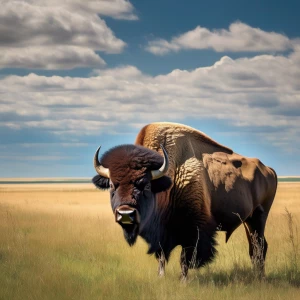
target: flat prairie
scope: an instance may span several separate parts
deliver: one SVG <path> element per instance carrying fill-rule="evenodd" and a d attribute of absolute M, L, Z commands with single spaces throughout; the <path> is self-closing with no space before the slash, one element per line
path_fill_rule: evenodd
<path fill-rule="evenodd" d="M 12 184 L 0 184 L 0 299 L 144 299 L 300 299 L 300 183 L 288 183 L 280 182 L 275 200 L 266 227 L 266 238 L 269 245 L 266 263 L 266 279 L 260 280 L 256 277 L 251 267 L 246 236 L 243 225 L 235 231 L 226 245 L 224 232 L 218 232 L 218 254 L 213 263 L 199 270 L 190 271 L 188 280 L 184 284 L 179 281 L 180 268 L 179 263 L 180 247 L 175 249 L 166 268 L 166 277 L 157 278 L 157 264 L 155 258 L 146 254 L 148 246 L 140 237 L 135 246 L 129 247 L 125 241 L 120 226 L 116 224 L 111 210 L 108 193 L 97 190 L 90 183 Z"/>

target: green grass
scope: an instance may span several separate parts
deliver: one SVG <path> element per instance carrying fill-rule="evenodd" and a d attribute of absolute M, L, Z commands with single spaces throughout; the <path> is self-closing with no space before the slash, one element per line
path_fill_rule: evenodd
<path fill-rule="evenodd" d="M 212 264 L 200 270 L 190 272 L 188 281 L 184 284 L 179 281 L 180 268 L 179 263 L 180 248 L 175 249 L 167 266 L 165 278 L 157 278 L 157 264 L 154 257 L 146 255 L 147 246 L 140 238 L 135 246 L 131 248 L 126 244 L 121 230 L 114 220 L 106 194 L 97 191 L 65 192 L 12 192 L 0 193 L 0 299 L 147 299 L 300 299 L 300 263 L 298 222 L 299 218 L 299 210 L 289 211 L 293 219 L 288 219 L 287 214 L 283 208 L 288 198 L 292 208 L 299 195 L 300 187 L 291 189 L 282 187 L 276 200 L 276 204 L 268 222 L 266 235 L 269 243 L 269 250 L 266 265 L 266 280 L 258 281 L 253 273 L 248 253 L 246 234 L 241 226 L 226 245 L 224 232 L 218 235 L 218 256 Z M 291 229 L 294 233 L 291 239 Z"/>

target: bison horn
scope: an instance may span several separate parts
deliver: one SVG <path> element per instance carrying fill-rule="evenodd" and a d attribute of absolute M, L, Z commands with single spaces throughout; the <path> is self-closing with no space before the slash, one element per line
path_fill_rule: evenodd
<path fill-rule="evenodd" d="M 109 169 L 102 166 L 98 159 L 99 153 L 101 147 L 100 145 L 96 152 L 94 158 L 94 166 L 97 173 L 102 176 L 108 178 L 110 178 Z"/>
<path fill-rule="evenodd" d="M 162 145 L 160 145 L 164 155 L 164 160 L 163 165 L 159 168 L 161 169 L 156 170 L 152 170 L 151 172 L 152 176 L 152 180 L 158 179 L 159 178 L 163 176 L 167 172 L 169 165 L 169 161 L 168 156 L 166 151 Z"/>

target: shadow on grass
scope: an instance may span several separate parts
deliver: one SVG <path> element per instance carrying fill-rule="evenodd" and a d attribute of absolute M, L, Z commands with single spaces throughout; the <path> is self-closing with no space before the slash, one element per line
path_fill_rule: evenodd
<path fill-rule="evenodd" d="M 232 285 L 232 284 L 255 285 L 259 283 L 266 284 L 287 286 L 300 287 L 300 272 L 295 270 L 287 269 L 279 270 L 275 273 L 267 273 L 265 277 L 261 279 L 253 269 L 250 267 L 233 266 L 235 267 L 227 272 L 221 271 L 209 270 L 209 267 L 202 273 L 198 272 L 193 276 L 190 277 L 189 281 L 192 282 L 196 281 L 202 284 L 213 285 L 221 287 Z"/>
<path fill-rule="evenodd" d="M 270 273 L 267 279 L 268 282 L 274 284 L 283 283 L 287 283 L 295 287 L 299 288 L 300 286 L 300 271 L 296 272 L 293 270 L 283 270 L 282 273 Z"/>

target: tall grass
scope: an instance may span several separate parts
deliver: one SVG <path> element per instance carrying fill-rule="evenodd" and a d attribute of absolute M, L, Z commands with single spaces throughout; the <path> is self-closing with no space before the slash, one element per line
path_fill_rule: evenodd
<path fill-rule="evenodd" d="M 299 239 L 298 228 L 294 221 L 294 218 L 291 212 L 286 208 L 285 211 L 286 215 L 285 216 L 287 221 L 288 229 L 288 241 L 290 245 L 290 249 L 288 253 L 288 260 L 289 264 L 287 270 L 288 278 L 290 282 L 294 282 L 299 285 L 300 281 L 299 258 L 300 253 L 299 252 Z"/>
<path fill-rule="evenodd" d="M 255 277 L 248 253 L 248 244 L 244 228 L 240 227 L 226 245 L 224 232 L 218 233 L 218 255 L 213 263 L 200 270 L 190 270 L 188 279 L 184 284 L 179 282 L 180 268 L 179 264 L 180 248 L 175 249 L 167 266 L 165 278 L 158 278 L 157 273 L 158 265 L 154 257 L 146 255 L 147 244 L 139 238 L 135 247 L 130 248 L 125 242 L 121 229 L 114 221 L 107 194 L 92 190 L 85 191 L 9 192 L 4 193 L 0 191 L 0 299 L 288 299 L 300 299 L 299 252 L 299 240 L 298 223 L 300 212 L 295 204 L 300 193 L 300 185 L 293 184 L 293 187 L 279 184 L 279 193 L 275 200 L 267 226 L 266 235 L 269 245 L 266 263 L 266 280 L 260 281 Z"/>

